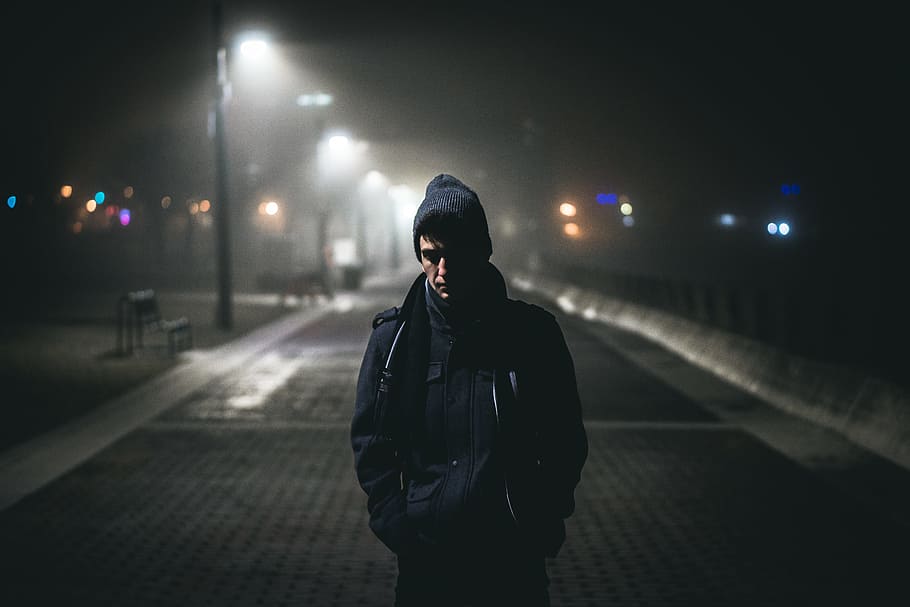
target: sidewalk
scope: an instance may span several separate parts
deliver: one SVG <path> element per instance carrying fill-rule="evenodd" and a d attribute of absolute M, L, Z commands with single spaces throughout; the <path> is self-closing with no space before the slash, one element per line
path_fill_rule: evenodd
<path fill-rule="evenodd" d="M 165 358 L 149 352 L 125 359 L 101 356 L 78 359 L 83 365 L 102 364 L 87 381 L 84 377 L 68 378 L 61 358 L 55 360 L 52 355 L 61 351 L 57 343 L 45 342 L 36 347 L 46 365 L 39 370 L 46 374 L 44 383 L 71 380 L 76 390 L 66 393 L 82 407 L 78 412 L 52 407 L 48 412 L 59 417 L 45 417 L 49 424 L 41 432 L 25 437 L 0 453 L 0 511 L 87 459 L 131 430 L 185 397 L 200 386 L 234 371 L 257 353 L 330 311 L 332 307 L 328 301 L 317 301 L 298 308 L 262 307 L 248 304 L 238 306 L 239 314 L 233 330 L 224 332 L 203 323 L 199 343 L 219 346 L 185 351 L 175 358 Z M 174 296 L 165 299 L 174 302 L 206 302 L 208 297 Z M 70 328 L 96 339 L 92 345 L 98 348 L 100 329 Z M 57 374 L 57 367 L 64 369 L 63 374 Z M 43 401 L 49 405 L 60 400 Z M 35 378 L 19 378 L 31 381 Z"/>
<path fill-rule="evenodd" d="M 249 606 L 258 605 L 389 606 L 394 585 L 395 557 L 369 532 L 364 495 L 354 476 L 348 430 L 356 377 L 373 313 L 397 302 L 403 285 L 389 284 L 340 298 L 324 310 L 298 311 L 197 357 L 84 417 L 43 451 L 45 467 L 0 468 L 2 485 L 26 474 L 43 474 L 54 478 L 0 512 L 0 605 Z M 755 606 L 894 604 L 875 597 L 897 597 L 907 532 L 840 493 L 731 422 L 706 416 L 696 401 L 667 387 L 657 391 L 655 375 L 622 359 L 631 350 L 650 358 L 661 354 L 643 342 L 630 343 L 622 354 L 609 349 L 577 319 L 567 319 L 565 329 L 579 357 L 580 385 L 588 395 L 586 421 L 591 448 L 576 498 L 577 512 L 568 522 L 569 542 L 549 566 L 553 604 L 567 607 L 720 605 Z M 733 395 L 722 395 L 719 402 L 740 404 Z M 591 391 L 606 382 L 616 389 Z"/>
<path fill-rule="evenodd" d="M 0 362 L 5 362 L 2 373 L 10 375 L 7 385 L 15 398 L 7 401 L 6 443 L 0 443 L 0 511 L 82 462 L 138 426 L 215 379 L 224 378 L 254 361 L 256 355 L 333 311 L 347 310 L 358 294 L 339 291 L 332 300 L 323 297 L 283 298 L 274 294 L 234 294 L 234 326 L 229 332 L 215 326 L 215 296 L 211 293 L 158 293 L 165 317 L 187 316 L 194 324 L 194 348 L 170 358 L 163 338 L 130 357 L 115 356 L 115 327 L 97 304 L 104 296 L 86 297 L 60 315 L 47 314 L 48 323 L 9 327 L 0 344 Z M 362 289 L 396 294 L 386 305 L 395 305 L 398 290 L 415 276 L 413 270 L 394 274 L 365 277 Z M 16 430 L 17 415 L 31 424 Z M 40 406 L 40 414 L 33 413 Z"/>
<path fill-rule="evenodd" d="M 129 356 L 116 355 L 115 307 L 120 293 L 91 293 L 69 294 L 65 306 L 51 307 L 36 312 L 31 319 L 21 322 L 0 324 L 0 381 L 4 387 L 4 417 L 0 429 L 0 452 L 41 434 L 91 411 L 95 407 L 173 368 L 197 352 L 219 346 L 241 337 L 256 328 L 299 310 L 320 305 L 320 300 L 281 299 L 275 294 L 234 294 L 234 327 L 228 331 L 215 325 L 215 293 L 158 292 L 162 314 L 166 318 L 187 317 L 193 325 L 194 351 L 169 357 L 164 336 L 152 336 L 146 340 L 147 347 Z"/>

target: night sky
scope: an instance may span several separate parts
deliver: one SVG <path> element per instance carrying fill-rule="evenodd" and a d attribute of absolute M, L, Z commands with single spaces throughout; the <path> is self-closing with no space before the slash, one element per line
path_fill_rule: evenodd
<path fill-rule="evenodd" d="M 803 8 L 793 4 L 633 6 L 574 2 L 499 4 L 228 2 L 223 3 L 226 37 L 254 27 L 268 30 L 306 77 L 332 86 L 337 102 L 331 119 L 413 163 L 410 172 L 419 179 L 450 167 L 494 194 L 497 180 L 545 173 L 546 199 L 568 197 L 584 201 L 605 190 L 629 192 L 640 205 L 642 226 L 670 234 L 708 226 L 719 211 L 739 213 L 759 221 L 767 201 L 780 199 L 780 184 L 799 183 L 803 231 L 833 242 L 856 241 L 855 225 L 890 235 L 901 216 L 898 155 L 903 148 L 903 90 L 907 73 L 894 15 L 867 5 L 846 10 Z M 147 150 L 163 141 L 181 151 L 167 153 L 174 166 L 166 171 L 174 179 L 198 180 L 200 189 L 210 177 L 210 146 L 205 133 L 213 67 L 209 2 L 156 2 L 5 5 L 4 190 L 39 192 L 77 174 L 97 173 L 99 180 L 144 169 L 149 155 L 123 153 L 140 140 Z M 295 151 L 276 147 L 274 156 L 287 158 Z"/>

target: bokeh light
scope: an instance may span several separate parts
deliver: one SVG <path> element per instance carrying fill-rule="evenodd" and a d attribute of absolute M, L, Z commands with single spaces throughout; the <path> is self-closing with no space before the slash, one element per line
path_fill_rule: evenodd
<path fill-rule="evenodd" d="M 577 223 L 571 223 L 571 222 L 564 225 L 564 233 L 569 236 L 573 237 L 577 237 L 580 233 L 580 229 Z"/>
<path fill-rule="evenodd" d="M 72 186 L 67 184 L 62 186 L 60 190 L 60 194 L 62 198 L 70 198 L 72 194 L 73 190 Z"/>
<path fill-rule="evenodd" d="M 574 217 L 577 213 L 576 206 L 569 202 L 565 202 L 560 205 L 559 209 L 561 214 L 568 217 Z"/>

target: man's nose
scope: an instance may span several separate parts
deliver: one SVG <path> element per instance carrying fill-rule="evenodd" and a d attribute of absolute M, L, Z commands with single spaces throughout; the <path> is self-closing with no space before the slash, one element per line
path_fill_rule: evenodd
<path fill-rule="evenodd" d="M 448 263 L 447 259 L 445 257 L 441 257 L 438 264 L 438 269 L 437 273 L 440 275 L 443 275 L 447 273 Z"/>

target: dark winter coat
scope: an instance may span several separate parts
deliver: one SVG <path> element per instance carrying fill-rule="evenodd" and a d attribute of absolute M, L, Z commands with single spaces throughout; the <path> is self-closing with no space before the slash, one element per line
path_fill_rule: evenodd
<path fill-rule="evenodd" d="M 402 306 L 377 314 L 359 374 L 351 434 L 357 477 L 366 494 L 371 529 L 394 553 L 411 554 L 440 547 L 485 548 L 485 543 L 514 542 L 519 549 L 554 557 L 565 538 L 565 519 L 575 511 L 574 491 L 587 455 L 587 441 L 571 356 L 555 318 L 540 307 L 507 298 L 505 284 L 497 269 L 489 263 L 484 273 L 483 303 L 469 321 L 452 328 L 441 322 L 434 305 L 428 305 L 426 279 L 422 274 L 415 280 Z"/>

